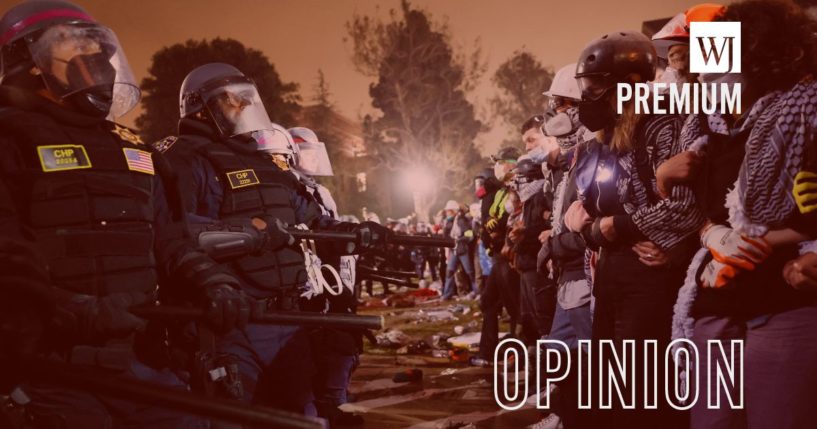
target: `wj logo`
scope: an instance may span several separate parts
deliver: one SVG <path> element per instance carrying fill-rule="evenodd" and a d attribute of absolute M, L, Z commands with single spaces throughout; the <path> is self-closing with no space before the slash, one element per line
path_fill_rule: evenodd
<path fill-rule="evenodd" d="M 741 73 L 741 22 L 690 22 L 690 72 L 695 73 Z"/>

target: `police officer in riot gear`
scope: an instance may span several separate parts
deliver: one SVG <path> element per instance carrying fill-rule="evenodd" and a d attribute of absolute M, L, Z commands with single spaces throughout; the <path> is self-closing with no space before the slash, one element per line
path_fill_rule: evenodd
<path fill-rule="evenodd" d="M 363 347 L 361 334 L 329 328 L 314 329 L 311 336 L 313 349 L 316 355 L 317 372 L 314 385 L 319 416 L 327 418 L 331 425 L 362 425 L 362 417 L 342 411 L 337 407 L 347 402 L 347 391 L 352 372 L 358 361 L 358 356 Z M 324 214 L 339 219 L 338 207 L 329 190 L 314 179 L 333 175 L 333 170 L 325 145 L 311 129 L 303 127 L 292 127 L 288 131 L 292 138 L 294 152 L 298 155 L 291 158 L 294 173 L 320 206 Z M 352 255 L 339 255 L 319 250 L 318 255 L 323 263 L 336 267 L 341 281 L 340 292 L 336 294 L 325 293 L 301 301 L 304 306 L 319 312 L 350 314 L 356 313 L 357 301 L 354 290 L 357 257 Z"/>
<path fill-rule="evenodd" d="M 322 214 L 320 208 L 305 191 L 286 163 L 258 149 L 266 138 L 273 138 L 275 132 L 253 82 L 232 65 L 212 63 L 195 68 L 185 79 L 180 91 L 179 137 L 171 137 L 160 143 L 178 176 L 190 222 L 195 234 L 217 231 L 252 235 L 257 227 L 269 226 L 264 235 L 272 238 L 253 252 L 225 261 L 224 265 L 242 279 L 244 293 L 262 302 L 269 310 L 297 310 L 299 289 L 307 281 L 303 254 L 280 227 L 281 223 L 289 225 L 303 224 L 314 229 L 327 228 L 358 232 L 357 248 L 382 243 L 387 235 L 381 226 L 370 223 L 356 224 L 341 223 Z M 216 351 L 237 356 L 244 400 L 259 402 L 302 413 L 315 415 L 310 380 L 313 371 L 307 340 L 302 331 L 292 327 L 248 324 L 245 332 L 234 331 L 216 338 Z"/>
<path fill-rule="evenodd" d="M 185 230 L 183 210 L 165 161 L 128 129 L 108 120 L 126 113 L 138 103 L 140 95 L 122 49 L 113 31 L 97 22 L 81 8 L 61 0 L 25 2 L 8 10 L 0 21 L 0 237 L 0 284 L 5 289 L 0 312 L 0 355 L 25 347 L 27 352 L 51 352 L 71 363 L 95 365 L 122 375 L 185 389 L 185 384 L 171 372 L 161 369 L 163 362 L 147 359 L 155 354 L 133 344 L 144 344 L 134 336 L 146 323 L 128 312 L 129 306 L 154 301 L 158 283 L 171 282 L 188 289 L 209 312 L 215 328 L 229 328 L 241 322 L 235 299 L 219 291 L 237 286 L 239 281 L 197 248 Z M 204 423 L 196 418 L 77 391 L 23 381 L 21 390 L 30 401 L 25 408 L 38 427 L 199 427 Z"/>

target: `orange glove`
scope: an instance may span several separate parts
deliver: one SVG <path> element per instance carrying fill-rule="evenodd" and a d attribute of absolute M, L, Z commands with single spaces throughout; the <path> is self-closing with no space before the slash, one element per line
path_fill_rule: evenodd
<path fill-rule="evenodd" d="M 708 248 L 714 259 L 722 264 L 729 265 L 735 268 L 750 271 L 767 258 L 772 252 L 771 246 L 763 237 L 751 237 L 738 233 L 725 225 L 712 224 L 705 229 L 701 237 L 702 245 Z"/>

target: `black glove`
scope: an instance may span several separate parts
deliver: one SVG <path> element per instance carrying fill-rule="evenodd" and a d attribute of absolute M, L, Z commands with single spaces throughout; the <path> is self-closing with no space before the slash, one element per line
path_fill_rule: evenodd
<path fill-rule="evenodd" d="M 367 221 L 356 226 L 354 230 L 358 235 L 358 245 L 364 249 L 371 249 L 377 247 L 383 246 L 387 243 L 388 239 L 393 233 L 391 230 L 375 222 Z"/>
<path fill-rule="evenodd" d="M 276 250 L 286 246 L 292 245 L 295 242 L 295 238 L 286 230 L 287 225 L 277 218 L 268 218 L 266 221 L 266 228 L 262 230 L 266 235 L 266 248 L 272 250 Z"/>
<path fill-rule="evenodd" d="M 226 333 L 236 328 L 243 329 L 247 324 L 249 320 L 251 311 L 251 299 L 241 291 L 225 284 L 216 284 L 203 287 L 202 294 L 202 304 L 205 311 L 205 320 L 215 332 Z"/>
<path fill-rule="evenodd" d="M 287 230 L 287 224 L 275 217 L 270 216 L 266 216 L 262 218 L 258 217 L 251 219 L 251 226 L 261 233 L 260 248 L 271 250 L 277 250 L 285 246 L 289 246 L 295 243 L 295 239 Z"/>
<path fill-rule="evenodd" d="M 148 322 L 127 311 L 131 307 L 148 302 L 151 296 L 143 292 L 131 292 L 129 293 L 116 293 L 101 297 L 77 294 L 72 294 L 66 299 L 60 299 L 54 322 L 58 329 L 64 328 L 68 332 L 75 332 L 81 339 L 92 340 L 103 340 L 115 337 L 124 337 L 134 332 L 143 330 Z"/>

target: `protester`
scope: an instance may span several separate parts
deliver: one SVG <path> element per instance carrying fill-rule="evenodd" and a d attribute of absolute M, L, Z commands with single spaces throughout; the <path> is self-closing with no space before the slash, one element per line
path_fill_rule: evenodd
<path fill-rule="evenodd" d="M 514 243 L 514 251 L 516 255 L 514 267 L 520 274 L 520 320 L 523 327 L 532 327 L 534 331 L 529 331 L 526 339 L 530 342 L 544 338 L 549 334 L 553 318 L 556 290 L 552 280 L 537 270 L 537 255 L 541 247 L 539 236 L 546 230 L 550 229 L 550 215 L 553 201 L 548 199 L 543 191 L 544 177 L 541 165 L 523 155 L 514 169 L 514 180 L 519 198 L 523 206 L 521 221 L 510 230 L 509 236 Z M 538 121 L 530 122 L 534 126 L 538 127 Z"/>
<path fill-rule="evenodd" d="M 655 48 L 646 36 L 631 30 L 607 34 L 589 44 L 579 56 L 576 74 L 583 95 L 579 107 L 579 119 L 586 128 L 598 133 L 598 139 L 578 154 L 576 180 L 581 202 L 574 202 L 564 216 L 579 220 L 567 227 L 575 232 L 581 232 L 589 246 L 600 251 L 593 281 L 595 301 L 593 336 L 595 340 L 610 339 L 620 346 L 622 339 L 636 340 L 636 355 L 643 355 L 644 340 L 656 340 L 659 351 L 668 344 L 674 298 L 683 281 L 684 270 L 689 260 L 690 237 L 703 223 L 692 192 L 688 187 L 676 186 L 668 199 L 660 199 L 654 191 L 654 171 L 658 165 L 672 155 L 683 120 L 680 116 L 634 114 L 634 102 L 626 102 L 620 115 L 616 111 L 615 87 L 617 83 L 642 83 L 654 79 L 656 64 Z M 625 427 L 683 427 L 683 415 L 662 402 L 656 409 L 645 409 L 642 404 L 631 410 L 623 410 L 619 404 L 610 412 L 599 412 L 599 417 L 609 424 Z M 644 361 L 637 360 L 635 386 L 643 385 Z M 663 372 L 658 368 L 659 391 L 664 391 Z"/>
<path fill-rule="evenodd" d="M 463 207 L 453 200 L 449 200 L 445 207 L 445 224 L 444 228 L 445 234 L 455 240 L 455 247 L 451 249 L 448 258 L 445 277 L 446 279 L 441 299 L 450 300 L 456 293 L 455 275 L 458 267 L 462 267 L 470 287 L 468 298 L 474 298 L 478 294 L 473 263 L 473 258 L 469 247 L 474 238 L 471 219 Z"/>
<path fill-rule="evenodd" d="M 552 229 L 544 231 L 539 237 L 542 244 L 537 260 L 537 268 L 541 274 L 549 274 L 558 285 L 557 300 L 553 322 L 548 338 L 564 342 L 570 348 L 572 361 L 578 362 L 578 340 L 590 340 L 592 335 L 590 280 L 586 277 L 584 266 L 587 248 L 582 234 L 566 229 L 564 215 L 570 205 L 578 199 L 575 178 L 575 154 L 579 147 L 594 136 L 578 121 L 578 103 L 582 97 L 575 75 L 576 63 L 561 68 L 557 73 L 550 88 L 545 94 L 550 97 L 548 118 L 544 126 L 545 133 L 556 138 L 558 148 L 549 153 L 546 166 L 547 172 L 545 191 L 553 194 Z M 553 412 L 540 423 L 554 425 L 559 419 L 565 428 L 585 427 L 587 413 L 578 411 L 578 366 L 573 366 L 567 377 L 558 384 L 560 395 L 552 395 L 560 400 L 551 407 Z"/>
<path fill-rule="evenodd" d="M 493 362 L 495 349 L 498 343 L 499 317 L 503 307 L 510 317 L 510 335 L 515 337 L 519 318 L 519 275 L 511 266 L 511 259 L 502 251 L 506 241 L 510 215 L 516 211 L 517 207 L 508 203 L 508 199 L 511 192 L 509 186 L 513 177 L 511 172 L 520 154 L 516 148 L 502 148 L 492 158 L 494 165 L 492 177 L 485 180 L 486 189 L 495 188 L 494 198 L 483 197 L 482 206 L 485 211 L 483 227 L 479 237 L 486 247 L 486 253 L 492 258 L 493 266 L 480 299 L 480 307 L 483 313 L 483 318 L 479 348 L 479 354 L 471 359 L 471 365 L 486 366 Z"/>
<path fill-rule="evenodd" d="M 817 67 L 817 24 L 792 4 L 767 0 L 732 3 L 715 21 L 740 21 L 745 29 L 742 42 L 753 47 L 742 55 L 742 115 L 695 115 L 688 118 L 681 135 L 680 146 L 688 150 L 666 162 L 658 171 L 660 188 L 673 193 L 681 182 L 693 185 L 699 205 L 708 222 L 700 231 L 701 248 L 689 269 L 686 283 L 679 296 L 679 313 L 675 315 L 674 336 L 690 338 L 701 349 L 710 340 L 744 340 L 745 409 L 710 408 L 700 401 L 691 409 L 691 427 L 770 427 L 795 428 L 812 426 L 817 414 L 805 398 L 817 395 L 817 379 L 813 370 L 817 357 L 816 341 L 817 311 L 814 290 L 804 287 L 810 281 L 803 275 L 813 264 L 817 250 L 813 241 L 817 234 L 817 217 L 800 205 L 793 191 L 797 175 L 813 170 L 817 162 L 816 140 L 803 137 L 813 135 L 817 123 L 813 114 L 802 114 L 817 109 L 817 84 L 812 80 Z M 701 386 L 714 379 L 713 368 L 705 363 L 696 374 Z M 728 78 L 722 75 L 700 77 L 709 82 Z"/>

